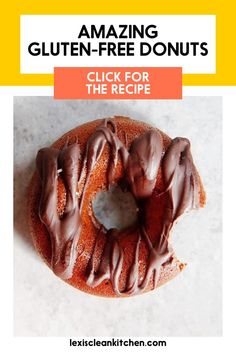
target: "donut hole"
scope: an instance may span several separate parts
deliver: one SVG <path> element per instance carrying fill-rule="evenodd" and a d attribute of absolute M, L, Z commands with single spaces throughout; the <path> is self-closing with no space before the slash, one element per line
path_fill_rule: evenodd
<path fill-rule="evenodd" d="M 109 191 L 98 191 L 92 202 L 93 212 L 95 217 L 98 221 L 107 230 L 113 229 L 122 230 L 129 228 L 137 223 L 137 214 L 138 210 L 135 199 L 132 194 L 128 191 L 124 191 L 118 186 L 110 186 Z"/>

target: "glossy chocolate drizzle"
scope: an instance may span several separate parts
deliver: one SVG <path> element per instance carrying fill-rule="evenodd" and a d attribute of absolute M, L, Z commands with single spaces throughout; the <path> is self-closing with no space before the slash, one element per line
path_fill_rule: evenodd
<path fill-rule="evenodd" d="M 39 206 L 39 217 L 46 227 L 50 236 L 52 251 L 51 266 L 56 275 L 64 279 L 72 278 L 74 266 L 78 257 L 78 248 L 80 229 L 83 222 L 80 217 L 83 206 L 84 194 L 91 174 L 103 151 L 106 144 L 110 146 L 110 156 L 107 179 L 108 186 L 114 182 L 114 174 L 120 156 L 123 166 L 126 186 L 133 194 L 139 207 L 139 221 L 137 227 L 137 237 L 134 258 L 127 276 L 125 288 L 121 290 L 119 282 L 124 260 L 124 252 L 118 241 L 118 230 L 108 230 L 99 264 L 95 268 L 95 256 L 101 235 L 99 231 L 94 244 L 94 248 L 86 270 L 87 284 L 91 287 L 96 287 L 104 281 L 110 280 L 114 291 L 117 295 L 128 294 L 136 294 L 145 290 L 152 279 L 153 288 L 157 287 L 162 265 L 167 262 L 171 262 L 173 253 L 169 241 L 169 234 L 176 219 L 186 211 L 199 206 L 199 186 L 190 150 L 190 142 L 184 138 L 174 138 L 165 152 L 164 150 L 162 136 L 157 130 L 150 130 L 134 139 L 129 149 L 125 145 L 118 137 L 116 126 L 113 119 L 106 119 L 95 130 L 87 142 L 81 170 L 79 176 L 79 166 L 80 152 L 79 143 L 74 143 L 68 146 L 64 146 L 62 150 L 51 148 L 44 148 L 39 151 L 37 157 L 37 167 L 41 181 L 41 196 Z M 161 169 L 165 186 L 164 191 L 160 195 L 166 194 L 167 204 L 161 232 L 156 237 L 155 243 L 151 242 L 150 238 L 146 230 L 143 215 L 143 201 L 151 196 L 155 188 L 158 170 Z M 66 190 L 66 202 L 63 215 L 59 216 L 57 209 L 57 187 L 58 173 L 60 169 Z M 139 256 L 140 244 L 143 239 L 148 250 L 148 256 L 145 274 L 140 280 L 139 269 Z M 83 177 L 85 176 L 83 191 L 78 199 L 77 195 L 77 188 Z"/>
<path fill-rule="evenodd" d="M 52 254 L 51 265 L 54 273 L 64 279 L 69 279 L 73 273 L 73 267 L 77 257 L 77 247 L 81 222 L 77 194 L 76 196 L 78 177 L 78 163 L 80 155 L 79 144 L 73 144 L 60 150 L 53 148 L 43 148 L 37 153 L 36 163 L 42 185 L 42 190 L 39 205 L 39 217 L 46 227 L 49 233 L 52 247 Z M 64 212 L 62 217 L 59 216 L 57 209 L 57 187 L 58 171 L 62 168 L 62 174 L 67 193 L 66 194 L 66 203 Z"/>

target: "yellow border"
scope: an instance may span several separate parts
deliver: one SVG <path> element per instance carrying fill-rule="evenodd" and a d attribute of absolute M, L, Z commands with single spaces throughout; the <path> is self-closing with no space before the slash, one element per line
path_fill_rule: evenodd
<path fill-rule="evenodd" d="M 31 74 L 20 75 L 20 67 L 19 30 L 19 22 L 21 14 L 209 14 L 216 15 L 217 25 L 217 70 L 216 74 L 185 74 L 183 77 L 183 85 L 236 85 L 236 73 L 235 66 L 236 62 L 235 27 L 236 4 L 231 0 L 175 0 L 137 1 L 130 0 L 108 1 L 50 0 L 19 1 L 13 0 L 4 1 L 1 6 L 0 23 L 1 38 L 0 47 L 0 58 L 1 62 L 0 73 L 0 85 L 53 85 L 53 75 Z"/>

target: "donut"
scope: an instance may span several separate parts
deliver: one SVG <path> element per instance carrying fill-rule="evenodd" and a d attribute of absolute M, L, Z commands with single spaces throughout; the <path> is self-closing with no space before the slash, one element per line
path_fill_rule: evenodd
<path fill-rule="evenodd" d="M 146 293 L 155 289 L 177 276 L 187 265 L 179 261 L 171 245 L 171 234 L 174 225 L 181 215 L 191 210 L 204 207 L 206 198 L 202 182 L 192 158 L 189 139 L 179 137 L 172 139 L 162 131 L 143 122 L 120 116 L 95 120 L 81 125 L 66 133 L 51 146 L 38 151 L 36 159 L 36 168 L 29 187 L 29 226 L 35 248 L 46 263 L 58 277 L 78 289 L 93 295 L 108 297 L 123 297 Z M 125 193 L 131 193 L 137 206 L 137 219 L 133 224 L 123 229 L 114 228 L 106 229 L 97 219 L 93 209 L 93 201 L 98 192 L 107 191 L 112 187 L 118 187 Z"/>

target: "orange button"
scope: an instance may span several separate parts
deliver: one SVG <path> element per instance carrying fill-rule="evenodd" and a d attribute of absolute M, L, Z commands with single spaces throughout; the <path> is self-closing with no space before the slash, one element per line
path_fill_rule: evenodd
<path fill-rule="evenodd" d="M 54 70 L 54 98 L 57 99 L 182 99 L 182 68 L 176 67 L 177 68 L 167 67 L 163 68 L 145 67 L 88 67 L 84 68 L 74 67 L 56 67 Z"/>

